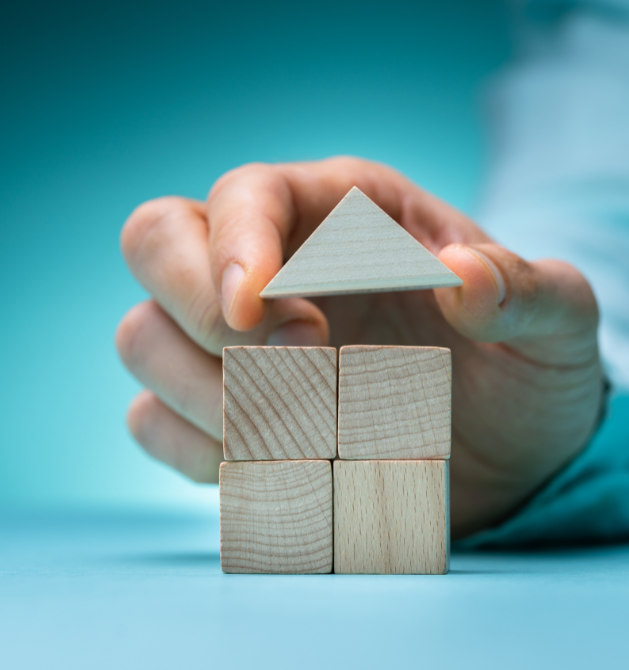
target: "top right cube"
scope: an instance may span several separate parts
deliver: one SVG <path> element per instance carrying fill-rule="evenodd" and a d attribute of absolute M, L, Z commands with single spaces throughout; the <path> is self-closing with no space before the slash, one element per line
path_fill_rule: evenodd
<path fill-rule="evenodd" d="M 338 448 L 339 458 L 356 460 L 385 459 L 447 459 L 451 454 L 451 353 L 449 349 L 432 347 L 366 346 L 346 346 L 341 348 L 339 361 Z"/>

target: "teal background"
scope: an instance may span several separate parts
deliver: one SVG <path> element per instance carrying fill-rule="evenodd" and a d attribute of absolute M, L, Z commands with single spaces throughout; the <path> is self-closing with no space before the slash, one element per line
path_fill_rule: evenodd
<path fill-rule="evenodd" d="M 497 0 L 430 2 L 224 2 L 26 2 L 3 7 L 0 34 L 0 504 L 175 504 L 217 497 L 214 487 L 195 487 L 147 457 L 134 445 L 124 426 L 125 407 L 139 388 L 118 362 L 112 340 L 116 324 L 127 309 L 145 296 L 126 270 L 119 253 L 118 236 L 126 216 L 142 201 L 168 193 L 204 198 L 213 181 L 225 171 L 246 162 L 314 159 L 336 154 L 353 154 L 390 163 L 426 188 L 468 212 L 473 211 L 486 159 L 481 118 L 481 93 L 488 79 L 509 57 L 508 21 L 503 4 Z"/>

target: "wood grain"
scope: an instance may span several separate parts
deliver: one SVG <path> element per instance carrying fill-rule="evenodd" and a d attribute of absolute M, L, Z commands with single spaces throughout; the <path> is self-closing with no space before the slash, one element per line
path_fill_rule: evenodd
<path fill-rule="evenodd" d="M 446 574 L 449 569 L 449 478 L 448 461 L 338 461 L 334 461 L 334 572 L 345 574 Z"/>
<path fill-rule="evenodd" d="M 434 288 L 462 285 L 462 281 L 432 254 L 355 186 L 350 191 L 264 289 L 260 295 L 265 298 L 343 294 Z"/>
<path fill-rule="evenodd" d="M 332 523 L 332 473 L 330 461 L 278 461 L 222 463 L 220 470 L 220 521 L 222 570 L 227 573 L 329 573 L 332 569 L 333 532 Z"/>
<path fill-rule="evenodd" d="M 444 348 L 424 347 L 346 346 L 340 350 L 338 427 L 338 452 L 341 459 L 404 459 L 449 458 L 451 445 L 451 351 Z"/>
<path fill-rule="evenodd" d="M 278 460 L 285 459 L 332 458 L 336 455 L 337 381 L 337 353 L 335 348 L 313 347 L 230 347 L 223 350 L 224 388 L 223 444 L 225 460 Z"/>

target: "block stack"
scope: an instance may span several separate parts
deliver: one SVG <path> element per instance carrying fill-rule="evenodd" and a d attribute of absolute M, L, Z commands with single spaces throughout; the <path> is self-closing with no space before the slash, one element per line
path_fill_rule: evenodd
<path fill-rule="evenodd" d="M 341 348 L 338 368 L 335 348 L 232 347 L 224 349 L 224 462 L 220 471 L 221 529 L 221 562 L 224 573 L 445 574 L 449 564 L 449 521 L 448 460 L 450 452 L 451 382 L 450 351 L 442 348 L 414 347 L 350 346 Z"/>
<path fill-rule="evenodd" d="M 449 511 L 448 466 L 451 438 L 451 351 L 435 347 L 345 346 L 339 350 L 325 347 L 229 347 L 224 349 L 224 457 L 220 470 L 221 564 L 226 573 L 445 574 L 449 563 Z M 265 299 L 459 286 L 462 281 L 358 189 L 353 188 L 261 293 Z"/>

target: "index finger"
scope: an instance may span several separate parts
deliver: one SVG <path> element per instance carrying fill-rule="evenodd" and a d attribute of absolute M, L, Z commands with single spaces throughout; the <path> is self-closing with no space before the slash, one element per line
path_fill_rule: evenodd
<path fill-rule="evenodd" d="M 237 330 L 247 330 L 259 324 L 264 317 L 265 305 L 259 294 L 281 268 L 282 264 L 305 240 L 353 186 L 357 186 L 373 199 L 396 220 L 400 219 L 400 193 L 407 182 L 402 176 L 385 166 L 349 158 L 339 158 L 319 162 L 284 165 L 249 165 L 228 173 L 217 182 L 208 197 L 207 209 L 210 228 L 210 249 L 213 280 L 227 324 Z"/>

